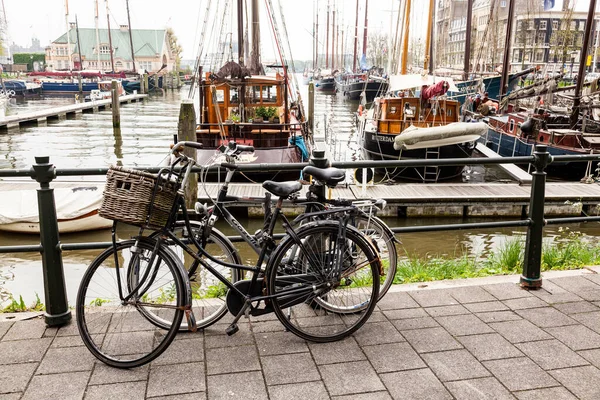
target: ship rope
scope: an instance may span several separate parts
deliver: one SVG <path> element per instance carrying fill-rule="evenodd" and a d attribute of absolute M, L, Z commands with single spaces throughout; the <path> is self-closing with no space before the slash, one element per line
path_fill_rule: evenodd
<path fill-rule="evenodd" d="M 203 25 L 202 31 L 200 37 L 198 51 L 196 60 L 194 65 L 193 82 L 191 86 L 188 94 L 188 98 L 194 98 L 195 88 L 199 83 L 201 79 L 199 68 L 200 68 L 202 56 L 204 51 L 204 45 L 206 34 L 206 30 L 208 23 L 208 19 L 212 2 L 212 0 L 208 0 L 206 5 L 205 14 L 202 27 Z"/>

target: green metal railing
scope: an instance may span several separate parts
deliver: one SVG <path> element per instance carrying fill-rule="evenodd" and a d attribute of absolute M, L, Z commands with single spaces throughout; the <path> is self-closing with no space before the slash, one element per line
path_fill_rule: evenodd
<path fill-rule="evenodd" d="M 600 161 L 600 155 L 550 156 L 545 145 L 536 145 L 533 155 L 525 157 L 463 158 L 452 159 L 336 162 L 329 163 L 321 154 L 311 160 L 312 164 L 322 167 L 330 165 L 339 168 L 384 168 L 488 164 L 504 164 L 508 163 L 523 164 L 530 163 L 533 167 L 529 215 L 527 219 L 510 221 L 437 225 L 391 228 L 396 233 L 420 232 L 509 227 L 527 227 L 527 231 L 523 269 L 520 281 L 521 286 L 528 289 L 536 289 L 542 286 L 541 269 L 542 239 L 543 227 L 547 224 L 570 223 L 588 221 L 600 221 L 600 217 L 583 217 L 544 219 L 546 167 L 554 161 Z M 59 239 L 53 190 L 49 184 L 58 176 L 106 175 L 108 168 L 57 169 L 50 162 L 49 157 L 35 157 L 36 164 L 27 170 L 0 170 L 0 177 L 30 177 L 39 183 L 38 195 L 40 230 L 40 245 L 0 246 L 0 253 L 40 252 L 42 259 L 46 310 L 45 319 L 47 324 L 59 326 L 68 322 L 72 318 L 68 306 L 62 260 L 62 251 L 97 249 L 110 247 L 111 242 L 80 243 L 62 244 Z M 295 163 L 291 164 L 267 164 L 239 165 L 239 170 L 245 172 L 255 171 L 300 170 L 310 163 Z M 156 173 L 160 167 L 143 169 Z M 240 237 L 229 237 L 233 241 L 241 241 Z M 199 173 L 200 167 L 193 170 Z M 218 165 L 210 169 L 219 169 Z"/>

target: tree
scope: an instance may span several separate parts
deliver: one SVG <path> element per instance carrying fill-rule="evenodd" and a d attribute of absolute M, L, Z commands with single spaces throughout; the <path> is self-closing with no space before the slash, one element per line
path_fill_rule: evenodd
<path fill-rule="evenodd" d="M 172 29 L 173 28 L 167 28 L 167 34 L 169 46 L 172 53 L 175 57 L 175 71 L 179 71 L 181 63 L 181 54 L 183 50 L 181 46 L 178 42 L 178 40 Z"/>
<path fill-rule="evenodd" d="M 374 34 L 369 34 L 367 40 L 368 40 L 367 51 L 367 57 L 371 62 L 375 66 L 381 67 L 386 65 L 388 57 L 390 52 L 388 48 L 388 35 L 381 33 L 376 33 Z M 361 56 L 356 56 L 359 58 Z"/>

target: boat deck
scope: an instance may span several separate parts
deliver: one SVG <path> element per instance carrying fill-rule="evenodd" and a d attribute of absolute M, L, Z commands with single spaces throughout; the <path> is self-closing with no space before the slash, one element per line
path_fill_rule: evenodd
<path fill-rule="evenodd" d="M 88 112 L 92 113 L 102 109 L 110 108 L 112 103 L 112 99 L 99 100 L 68 105 L 50 108 L 27 113 L 22 113 L 15 115 L 0 118 L 0 130 L 18 128 L 22 125 L 31 124 L 45 124 L 49 119 L 61 120 L 80 113 Z M 140 101 L 149 95 L 144 94 L 132 94 L 118 97 L 120 103 L 127 103 Z"/>

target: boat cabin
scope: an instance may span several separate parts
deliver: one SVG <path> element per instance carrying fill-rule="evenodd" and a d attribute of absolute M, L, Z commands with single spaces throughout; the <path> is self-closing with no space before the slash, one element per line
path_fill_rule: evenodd
<path fill-rule="evenodd" d="M 377 121 L 377 131 L 381 134 L 391 134 L 396 135 L 400 133 L 410 126 L 423 127 L 437 126 L 459 121 L 460 115 L 460 102 L 451 100 L 429 100 L 423 103 L 420 98 L 414 97 L 388 97 L 375 100 L 374 116 Z"/>

